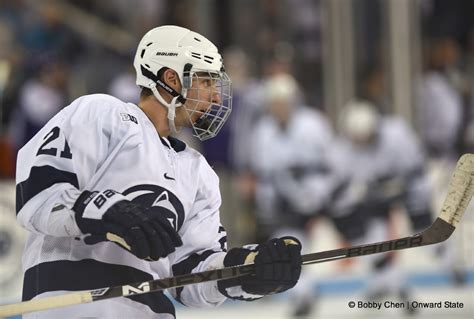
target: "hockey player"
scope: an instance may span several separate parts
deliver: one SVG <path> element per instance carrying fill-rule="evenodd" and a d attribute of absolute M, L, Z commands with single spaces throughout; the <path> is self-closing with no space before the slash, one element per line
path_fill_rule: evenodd
<path fill-rule="evenodd" d="M 343 238 L 354 245 L 391 239 L 391 211 L 401 205 L 407 212 L 415 233 L 419 232 L 431 224 L 431 189 L 429 180 L 424 170 L 424 156 L 422 148 L 415 134 L 401 118 L 381 115 L 371 103 L 364 101 L 354 101 L 347 104 L 341 115 L 339 124 L 342 138 L 333 148 L 333 158 L 331 162 L 338 171 L 338 175 L 347 182 L 340 189 L 330 210 L 330 216 Z M 407 292 L 402 273 L 393 266 L 393 254 L 384 254 L 371 256 L 363 260 L 371 262 L 374 273 L 373 279 L 369 283 L 366 293 L 369 298 L 381 297 L 385 293 L 398 293 L 402 299 L 407 300 Z"/>
<path fill-rule="evenodd" d="M 286 233 L 295 235 L 303 240 L 303 246 L 307 247 L 310 222 L 323 208 L 330 198 L 337 181 L 330 172 L 326 156 L 332 142 L 332 129 L 322 112 L 304 105 L 302 95 L 294 78 L 288 74 L 279 74 L 269 77 L 263 87 L 265 98 L 266 112 L 258 122 L 253 132 L 251 166 L 256 177 L 256 200 L 259 240 Z M 293 312 L 297 316 L 308 315 L 311 311 L 315 298 L 310 280 L 303 280 L 294 291 L 296 295 Z"/>
<path fill-rule="evenodd" d="M 431 223 L 431 186 L 427 175 L 424 170 L 424 153 L 420 143 L 415 134 L 402 119 L 392 116 L 383 116 L 378 112 L 373 104 L 363 101 L 354 101 L 347 104 L 340 116 L 339 125 L 342 137 L 333 149 L 332 158 L 333 168 L 337 170 L 340 178 L 347 181 L 346 185 L 340 189 L 334 206 L 332 206 L 333 216 L 341 232 L 352 241 L 365 231 L 354 226 L 359 224 L 349 216 L 358 211 L 371 212 L 365 217 L 376 218 L 386 218 L 391 208 L 398 204 L 402 204 L 406 210 L 415 231 L 422 230 Z M 364 226 L 368 223 L 359 223 Z"/>
<path fill-rule="evenodd" d="M 303 230 L 305 225 L 322 207 L 330 199 L 332 179 L 326 157 L 331 144 L 332 132 L 330 125 L 322 113 L 302 104 L 302 96 L 293 77 L 287 74 L 280 74 L 269 78 L 264 86 L 266 106 L 266 113 L 257 124 L 253 133 L 254 137 L 252 141 L 251 166 L 257 177 L 256 197 L 258 210 L 257 217 L 267 236 L 284 228 Z"/>
<path fill-rule="evenodd" d="M 297 283 L 301 268 L 301 246 L 295 238 L 273 239 L 262 244 L 226 250 L 226 233 L 219 220 L 220 195 L 217 176 L 201 155 L 170 135 L 183 127 L 190 127 L 201 141 L 215 136 L 231 112 L 231 83 L 224 70 L 220 54 L 211 42 L 199 34 L 178 26 L 163 26 L 151 30 L 142 38 L 135 56 L 136 83 L 142 88 L 139 105 L 125 103 L 109 95 L 97 94 L 80 97 L 60 112 L 19 152 L 17 166 L 17 220 L 30 232 L 23 256 L 24 279 L 23 300 L 61 294 L 67 291 L 87 290 L 173 276 L 215 268 L 255 262 L 256 275 L 180 288 L 170 291 L 175 299 L 188 306 L 204 307 L 221 305 L 226 299 L 253 300 L 289 289 Z M 23 318 L 172 318 L 176 315 L 173 304 L 161 291 L 141 295 L 29 314 Z"/>

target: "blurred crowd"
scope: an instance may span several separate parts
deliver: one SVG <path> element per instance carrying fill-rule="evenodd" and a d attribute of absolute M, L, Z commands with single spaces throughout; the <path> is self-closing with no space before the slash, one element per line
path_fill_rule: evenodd
<path fill-rule="evenodd" d="M 329 219 L 339 233 L 342 243 L 362 243 L 370 238 L 382 240 L 391 236 L 392 211 L 404 210 L 416 232 L 432 223 L 435 188 L 428 163 L 435 163 L 445 171 L 452 166 L 460 154 L 474 151 L 474 2 L 469 0 L 448 1 L 419 0 L 422 28 L 423 68 L 415 89 L 413 111 L 415 115 L 413 122 L 391 113 L 389 81 L 383 58 L 361 61 L 357 78 L 357 96 L 343 107 L 337 118 L 329 118 L 326 112 L 332 106 L 323 104 L 321 73 L 321 1 L 287 0 L 274 2 L 262 1 L 257 5 L 260 16 L 255 38 L 229 34 L 228 38 L 217 32 L 209 37 L 224 49 L 224 62 L 233 82 L 233 115 L 218 136 L 202 144 L 187 139 L 185 131 L 182 137 L 202 152 L 219 173 L 224 200 L 223 219 L 235 243 L 264 240 L 279 233 L 297 233 L 299 238 L 306 238 L 319 217 Z M 101 92 L 113 95 L 125 101 L 137 103 L 139 97 L 131 62 L 138 39 L 151 27 L 164 24 L 177 24 L 200 31 L 194 1 L 141 0 L 133 2 L 133 10 L 129 1 L 54 1 L 0 0 L 0 178 L 14 178 L 15 153 L 56 113 L 80 95 Z M 229 14 L 230 6 L 208 1 L 220 17 L 213 25 L 226 32 L 237 31 Z M 373 268 L 382 269 L 389 263 L 392 254 L 373 259 Z M 241 1 L 242 16 L 252 17 L 252 2 Z M 380 6 L 380 1 L 354 0 L 370 8 L 371 2 Z M 373 42 L 380 40 L 373 31 L 366 36 Z M 248 25 L 241 25 L 242 33 L 253 32 Z M 285 9 L 292 7 L 291 15 L 285 20 Z M 307 305 L 302 304 L 297 310 L 304 312 Z M 378 56 L 372 50 L 367 56 Z M 406 293 L 403 287 L 398 287 L 400 293 Z"/>

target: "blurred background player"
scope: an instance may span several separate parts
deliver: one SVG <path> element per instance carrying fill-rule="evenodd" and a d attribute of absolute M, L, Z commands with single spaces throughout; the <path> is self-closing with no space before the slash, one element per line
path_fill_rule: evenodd
<path fill-rule="evenodd" d="M 308 235 L 311 230 L 311 222 L 329 200 L 335 181 L 330 173 L 327 155 L 332 142 L 332 129 L 324 114 L 304 104 L 304 99 L 299 85 L 290 74 L 280 73 L 268 77 L 263 86 L 265 106 L 265 112 L 255 126 L 251 140 L 250 164 L 256 179 L 255 198 L 256 204 L 257 242 L 262 242 L 279 234 L 286 233 L 301 239 L 306 250 L 311 246 Z M 312 305 L 316 302 L 310 281 L 302 279 L 295 292 L 297 303 L 294 310 L 294 315 L 309 315 Z"/>
<path fill-rule="evenodd" d="M 398 207 L 406 211 L 411 222 L 413 232 L 421 231 L 431 224 L 432 215 L 431 208 L 431 193 L 429 181 L 423 169 L 424 154 L 415 134 L 402 119 L 392 116 L 384 116 L 368 101 L 355 101 L 347 104 L 341 114 L 339 125 L 342 138 L 334 145 L 332 162 L 339 177 L 345 180 L 345 185 L 339 190 L 333 203 L 329 208 L 331 218 L 342 237 L 352 245 L 381 241 L 399 237 L 393 222 L 393 214 Z M 382 255 L 375 255 L 364 260 L 372 262 L 373 273 L 366 294 L 371 299 L 380 298 L 389 294 L 399 295 L 405 301 L 409 300 L 400 267 L 394 267 L 393 260 L 394 254 L 390 253 Z"/>
<path fill-rule="evenodd" d="M 459 56 L 459 46 L 452 37 L 436 37 L 427 41 L 427 61 L 422 79 L 418 89 L 417 112 L 420 136 L 430 158 L 452 162 L 456 161 L 459 151 L 459 142 L 464 114 L 464 106 L 463 93 L 467 91 L 466 80 L 462 72 L 458 70 Z"/>

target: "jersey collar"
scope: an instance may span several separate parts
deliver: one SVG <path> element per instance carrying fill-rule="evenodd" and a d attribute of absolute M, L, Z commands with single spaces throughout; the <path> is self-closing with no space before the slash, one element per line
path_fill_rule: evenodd
<path fill-rule="evenodd" d="M 161 139 L 162 144 L 169 148 L 173 148 L 176 152 L 180 152 L 185 150 L 186 146 L 186 144 L 182 141 L 176 138 L 169 136 L 166 138 L 160 136 L 160 141 Z"/>
<path fill-rule="evenodd" d="M 159 137 L 162 144 L 169 148 L 173 148 L 176 152 L 180 152 L 186 149 L 186 144 L 182 141 L 176 138 L 169 136 L 167 138 L 161 137 L 157 131 L 157 134 Z M 139 109 L 141 114 L 145 117 L 146 121 L 152 125 L 154 127 L 152 123 L 148 117 L 138 105 L 132 103 L 128 103 Z"/>

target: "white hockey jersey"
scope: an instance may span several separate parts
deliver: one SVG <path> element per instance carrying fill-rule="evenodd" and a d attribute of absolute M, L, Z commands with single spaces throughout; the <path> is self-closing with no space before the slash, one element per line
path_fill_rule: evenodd
<path fill-rule="evenodd" d="M 328 170 L 327 153 L 333 138 L 331 126 L 323 114 L 308 107 L 301 106 L 294 109 L 290 119 L 285 128 L 281 127 L 279 123 L 271 116 L 264 116 L 257 125 L 253 134 L 251 163 L 252 167 L 258 178 L 257 195 L 257 203 L 260 208 L 260 212 L 270 219 L 281 218 L 275 215 L 281 208 L 276 207 L 277 197 L 284 198 L 292 208 L 285 208 L 283 214 L 287 215 L 290 210 L 300 215 L 311 215 L 319 211 L 327 202 L 330 198 L 336 181 Z"/>
<path fill-rule="evenodd" d="M 220 223 L 219 210 L 221 199 L 217 176 L 201 154 L 176 139 L 160 137 L 152 123 L 138 106 L 100 93 L 79 98 L 61 111 L 28 143 L 19 151 L 17 165 L 17 220 L 30 232 L 23 256 L 24 280 L 23 301 L 71 291 L 87 290 L 136 282 L 222 267 L 226 249 L 226 233 Z M 163 205 L 174 213 L 169 217 L 182 238 L 183 245 L 167 257 L 155 262 L 141 260 L 112 242 L 103 242 L 87 246 L 74 220 L 74 214 L 71 209 L 79 194 L 84 190 L 103 191 L 108 189 L 118 191 L 129 199 L 144 205 Z M 173 318 L 175 314 L 173 303 L 161 292 L 152 293 L 25 315 L 24 318 Z M 215 282 L 174 289 L 172 295 L 184 305 L 201 307 L 219 305 L 226 299 L 217 289 Z"/>

